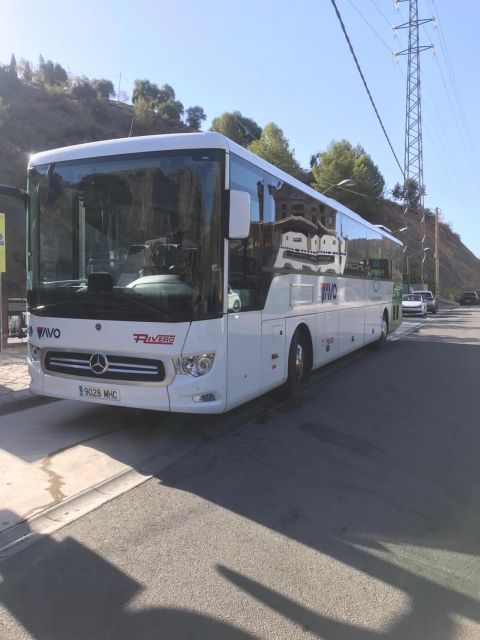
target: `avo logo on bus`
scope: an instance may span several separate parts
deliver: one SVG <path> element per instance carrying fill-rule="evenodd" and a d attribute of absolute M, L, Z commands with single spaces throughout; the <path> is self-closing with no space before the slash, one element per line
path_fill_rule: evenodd
<path fill-rule="evenodd" d="M 61 333 L 60 329 L 56 328 L 51 328 L 47 327 L 37 326 L 36 328 L 37 334 L 39 339 L 44 338 L 56 338 L 56 339 L 60 338 L 61 334 Z"/>
<path fill-rule="evenodd" d="M 337 296 L 337 285 L 334 283 L 325 283 L 320 283 L 320 298 L 321 302 L 336 300 Z"/>
<path fill-rule="evenodd" d="M 172 335 L 158 335 L 154 336 L 146 334 L 140 333 L 134 333 L 133 336 L 135 343 L 154 344 L 170 345 L 174 343 L 176 337 Z"/>

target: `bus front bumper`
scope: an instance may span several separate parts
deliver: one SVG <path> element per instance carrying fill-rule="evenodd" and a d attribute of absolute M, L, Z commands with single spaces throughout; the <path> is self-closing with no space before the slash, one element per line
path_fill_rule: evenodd
<path fill-rule="evenodd" d="M 226 403 L 220 380 L 210 374 L 204 378 L 195 378 L 188 376 L 176 376 L 168 386 L 132 384 L 117 384 L 110 382 L 101 382 L 94 379 L 80 379 L 67 376 L 51 375 L 43 371 L 39 363 L 29 361 L 30 389 L 33 393 L 58 398 L 93 403 L 171 412 L 206 414 L 224 412 Z"/>

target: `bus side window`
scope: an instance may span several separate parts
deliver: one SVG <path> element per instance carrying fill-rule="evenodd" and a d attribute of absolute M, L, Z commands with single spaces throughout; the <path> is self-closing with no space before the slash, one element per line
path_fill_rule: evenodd
<path fill-rule="evenodd" d="M 343 274 L 358 277 L 364 277 L 368 275 L 367 254 L 367 229 L 364 225 L 342 213 L 342 237 L 344 241 L 345 249 L 345 266 Z"/>
<path fill-rule="evenodd" d="M 257 310 L 262 309 L 264 305 L 264 300 L 262 294 L 262 239 L 263 199 L 264 179 L 262 171 L 232 154 L 230 169 L 230 188 L 250 193 L 251 211 L 251 219 L 250 236 L 243 240 L 229 240 L 229 301 L 228 308 L 229 312 Z"/>
<path fill-rule="evenodd" d="M 384 269 L 383 268 L 383 239 L 380 233 L 371 229 L 367 229 L 367 245 L 368 267 L 368 271 L 366 275 L 371 278 L 377 280 L 382 279 Z"/>
<path fill-rule="evenodd" d="M 265 192 L 265 208 L 263 228 L 263 269 L 265 277 L 265 285 L 268 291 L 269 282 L 266 280 L 276 275 L 292 273 L 312 274 L 323 273 L 340 273 L 341 242 L 336 233 L 336 212 L 326 205 L 286 182 L 268 174 Z"/>

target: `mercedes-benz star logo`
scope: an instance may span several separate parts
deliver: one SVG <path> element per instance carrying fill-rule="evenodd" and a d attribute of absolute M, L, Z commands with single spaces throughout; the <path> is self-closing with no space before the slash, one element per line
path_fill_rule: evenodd
<path fill-rule="evenodd" d="M 101 375 L 105 373 L 108 369 L 109 364 L 106 355 L 101 353 L 94 353 L 91 357 L 89 362 L 91 370 L 97 375 Z"/>

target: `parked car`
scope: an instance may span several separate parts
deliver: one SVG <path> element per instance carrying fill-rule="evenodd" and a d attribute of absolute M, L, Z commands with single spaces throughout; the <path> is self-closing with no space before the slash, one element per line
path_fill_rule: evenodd
<path fill-rule="evenodd" d="M 411 293 L 402 295 L 402 312 L 403 316 L 412 315 L 416 315 L 426 317 L 427 313 L 427 304 L 421 295 L 416 293 Z"/>
<path fill-rule="evenodd" d="M 438 313 L 438 299 L 434 296 L 432 292 L 428 290 L 420 290 L 415 292 L 416 294 L 420 294 L 426 303 L 427 305 L 427 311 L 433 314 Z"/>
<path fill-rule="evenodd" d="M 468 291 L 461 294 L 459 300 L 460 305 L 464 306 L 471 305 L 480 305 L 480 296 L 477 291 Z"/>
<path fill-rule="evenodd" d="M 228 285 L 228 310 L 236 312 L 240 311 L 241 307 L 241 300 L 239 294 L 235 291 Z"/>

